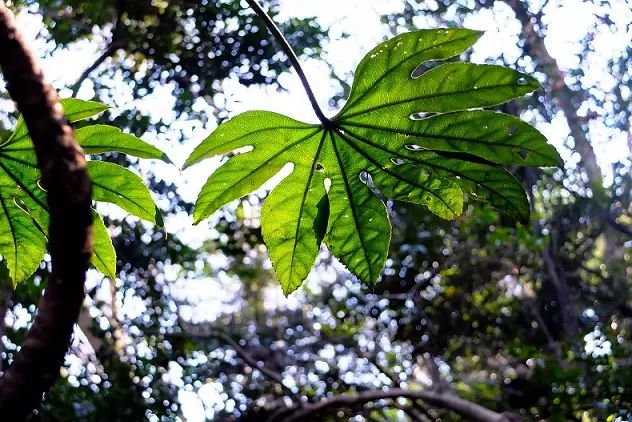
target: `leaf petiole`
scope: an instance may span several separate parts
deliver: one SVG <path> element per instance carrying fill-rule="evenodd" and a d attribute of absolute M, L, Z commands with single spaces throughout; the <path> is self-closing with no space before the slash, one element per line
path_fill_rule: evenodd
<path fill-rule="evenodd" d="M 320 107 L 315 97 L 314 93 L 304 72 L 296 54 L 278 27 L 269 15 L 264 11 L 259 3 L 255 0 L 245 0 L 248 4 L 263 21 L 268 29 L 272 34 L 275 39 L 280 45 L 283 51 L 287 56 L 297 73 L 316 115 L 324 127 L 328 128 L 332 126 L 332 121 L 325 116 Z"/>

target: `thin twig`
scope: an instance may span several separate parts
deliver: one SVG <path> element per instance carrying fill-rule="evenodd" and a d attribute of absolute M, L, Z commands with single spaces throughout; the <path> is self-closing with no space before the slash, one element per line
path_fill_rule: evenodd
<path fill-rule="evenodd" d="M 214 329 L 207 332 L 201 333 L 197 333 L 192 330 L 186 331 L 186 335 L 191 338 L 200 338 L 205 339 L 210 338 L 214 338 L 222 341 L 232 348 L 241 359 L 247 364 L 261 372 L 266 377 L 281 387 L 287 395 L 293 398 L 299 406 L 302 402 L 301 395 L 295 392 L 283 383 L 283 378 L 281 374 L 267 367 L 244 348 L 240 346 L 238 342 L 234 340 L 231 336 L 224 332 L 216 329 Z"/>
<path fill-rule="evenodd" d="M 264 22 L 266 26 L 287 56 L 299 77 L 313 109 L 318 118 L 326 128 L 330 127 L 332 123 L 324 114 L 319 106 L 312 89 L 304 72 L 296 54 L 278 27 L 267 13 L 262 8 L 256 0 L 246 0 L 249 5 Z"/>
<path fill-rule="evenodd" d="M 116 11 L 116 18 L 113 25 L 112 31 L 112 35 L 103 53 L 94 61 L 92 65 L 85 69 L 72 87 L 72 97 L 76 96 L 81 86 L 91 73 L 99 67 L 105 60 L 113 55 L 118 49 L 123 47 L 123 43 L 118 40 L 119 29 L 121 21 L 123 17 L 125 2 L 124 0 L 117 0 L 115 7 Z"/>
<path fill-rule="evenodd" d="M 76 96 L 84 81 L 89 77 L 91 73 L 99 67 L 105 60 L 113 55 L 121 46 L 121 44 L 117 42 L 111 42 L 100 56 L 87 68 L 82 73 L 72 87 L 72 97 Z"/>

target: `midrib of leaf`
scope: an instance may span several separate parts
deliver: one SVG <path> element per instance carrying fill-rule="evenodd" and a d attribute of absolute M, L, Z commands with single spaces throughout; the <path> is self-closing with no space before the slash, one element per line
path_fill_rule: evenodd
<path fill-rule="evenodd" d="M 341 175 L 343 179 L 345 190 L 348 197 L 356 231 L 360 240 L 363 255 L 366 263 L 372 262 L 371 261 L 368 255 L 364 237 L 360 226 L 359 219 L 348 180 L 347 174 L 339 152 L 333 130 L 330 130 L 329 132 L 334 152 L 339 165 Z M 375 280 L 373 272 L 372 266 L 368 264 L 369 280 Z"/>
<path fill-rule="evenodd" d="M 379 169 L 377 171 L 382 171 L 402 182 L 416 187 L 421 190 L 430 194 L 441 201 L 444 205 L 456 215 L 458 213 L 451 208 L 450 204 L 445 201 L 441 195 L 427 189 L 416 181 L 403 179 L 400 175 L 385 168 L 368 154 L 360 148 L 351 140 L 338 130 L 337 131 L 338 135 L 350 146 L 357 152 Z M 355 134 L 350 133 L 351 136 L 362 142 L 363 141 L 354 135 Z"/>
<path fill-rule="evenodd" d="M 350 122 L 344 121 L 344 127 L 349 126 L 360 127 L 368 129 L 373 129 L 390 133 L 412 136 L 418 138 L 428 138 L 440 140 L 453 141 L 465 140 L 468 143 L 474 143 L 489 147 L 490 146 L 502 146 L 510 148 L 512 147 L 517 149 L 524 150 L 535 155 L 548 159 L 551 159 L 547 155 L 543 154 L 537 150 L 527 147 L 522 144 L 514 145 L 496 141 L 487 142 L 480 139 L 462 138 L 456 136 L 440 135 L 438 134 L 434 135 L 423 133 L 418 133 L 407 130 L 399 130 L 381 126 L 364 123 L 354 122 Z M 448 153 L 452 151 L 446 151 L 429 148 L 424 148 L 425 151 L 430 151 L 439 154 L 446 152 Z M 483 164 L 493 165 L 497 163 L 494 163 L 486 160 Z M 465 154 L 471 155 L 473 154 L 460 151 L 457 152 Z M 423 148 L 423 144 L 419 146 Z"/>
<path fill-rule="evenodd" d="M 13 265 L 14 265 L 14 274 L 18 275 L 18 254 L 17 239 L 14 225 L 6 205 L 4 196 L 0 189 L 0 203 L 7 220 L 11 233 L 13 240 L 13 246 L 15 258 Z M 12 281 L 15 283 L 15 280 Z"/>
<path fill-rule="evenodd" d="M 19 164 L 32 168 L 36 169 L 40 169 L 34 164 L 24 160 L 4 154 L 3 152 L 0 152 L 0 158 L 5 158 L 8 160 L 13 161 Z"/>
<path fill-rule="evenodd" d="M 389 150 L 388 149 L 365 138 L 352 134 L 355 138 L 368 145 L 372 146 L 390 154 L 393 154 L 400 158 L 411 161 L 419 165 L 441 170 L 470 181 L 477 186 L 482 186 L 497 195 L 503 196 L 500 192 L 486 184 L 484 186 L 478 181 L 470 177 L 465 173 L 458 172 L 446 167 L 440 165 L 409 157 L 398 152 Z M 352 133 L 348 129 L 347 133 Z M 500 170 L 505 168 L 499 167 Z"/>
<path fill-rule="evenodd" d="M 442 151 L 436 149 L 428 148 L 419 152 L 430 152 L 444 158 L 454 160 L 469 161 L 478 164 L 482 164 L 500 169 L 504 169 L 504 167 L 499 164 L 493 163 L 475 155 L 473 155 L 463 152 Z M 371 146 L 379 149 L 387 153 L 395 155 L 399 158 L 421 165 L 431 165 L 419 158 L 415 158 L 411 155 L 405 155 L 396 150 L 391 150 L 382 145 L 379 144 L 352 131 L 345 125 L 344 130 L 359 141 Z M 432 164 L 432 166 L 443 170 L 444 168 L 438 165 Z M 459 173 L 453 173 L 456 175 L 462 175 Z M 445 170 L 451 170 L 446 168 Z"/>
<path fill-rule="evenodd" d="M 308 178 L 299 209 L 297 226 L 295 232 L 294 240 L 292 249 L 291 264 L 290 268 L 294 271 L 294 263 L 299 233 L 301 225 L 301 218 L 303 210 L 309 189 L 311 185 L 311 181 L 314 173 L 316 164 L 321 152 L 327 133 L 324 129 L 323 134 L 320 141 L 315 154 L 309 174 Z M 310 137 L 316 135 L 317 132 L 313 133 Z"/>
<path fill-rule="evenodd" d="M 487 165 L 491 167 L 496 167 L 501 168 L 501 165 L 487 160 L 483 158 L 464 151 L 446 151 L 438 149 L 422 147 L 424 149 L 419 152 L 431 152 L 445 158 L 461 160 L 481 164 Z M 353 137 L 364 142 L 367 139 L 349 130 L 349 126 L 362 127 L 362 125 L 350 125 L 346 122 L 342 128 L 348 133 L 353 135 Z M 395 151 L 387 149 L 381 147 L 380 149 L 390 153 L 396 153 Z M 402 155 L 400 156 L 409 160 L 415 160 L 408 156 Z M 401 132 L 395 131 L 392 132 L 398 134 Z"/>
<path fill-rule="evenodd" d="M 93 180 L 92 179 L 92 184 L 101 188 L 111 193 L 120 198 L 124 198 L 138 206 L 140 208 L 144 210 L 145 208 L 140 204 L 133 199 L 126 195 L 123 195 L 116 191 L 104 185 Z"/>
<path fill-rule="evenodd" d="M 107 268 L 108 266 L 108 262 L 107 262 L 101 258 L 102 257 L 98 254 L 93 252 L 91 258 L 91 260 L 98 260 L 101 264 L 102 267 Z M 95 267 L 98 267 L 96 266 L 98 265 L 94 264 Z M 106 274 L 104 275 L 108 276 L 110 275 Z"/>
<path fill-rule="evenodd" d="M 96 259 L 100 262 L 101 266 L 106 267 L 108 263 L 102 259 L 101 259 L 100 255 L 93 253 L 91 257 L 92 260 Z M 96 263 L 95 266 L 96 268 Z"/>
<path fill-rule="evenodd" d="M 434 45 L 431 47 L 419 51 L 404 59 L 389 69 L 373 83 L 369 85 L 361 95 L 343 106 L 343 109 L 350 109 L 355 105 L 377 86 L 382 80 L 391 74 L 402 66 L 410 60 L 428 51 L 456 41 L 460 41 L 468 37 L 459 37 L 461 38 L 456 38 Z M 389 58 L 395 50 L 389 48 Z M 424 61 L 417 65 L 417 67 L 426 62 Z M 419 42 L 417 40 L 417 45 Z M 392 40 L 393 42 L 396 40 Z"/>
<path fill-rule="evenodd" d="M 373 111 L 398 105 L 416 101 L 441 97 L 446 96 L 451 96 L 457 94 L 462 94 L 476 91 L 475 92 L 479 93 L 484 91 L 507 87 L 515 87 L 516 85 L 509 83 L 504 84 L 499 84 L 491 86 L 480 87 L 475 90 L 470 89 L 468 90 L 457 90 L 448 92 L 432 94 L 427 94 L 415 97 L 382 104 L 375 106 L 346 115 L 344 114 L 341 115 L 341 121 L 347 124 L 346 120 L 359 115 L 369 113 Z M 490 107 L 506 102 L 501 100 L 498 104 L 487 104 L 486 107 Z M 451 111 L 458 111 L 461 109 L 457 108 Z M 426 110 L 416 110 L 422 112 Z"/>
<path fill-rule="evenodd" d="M 18 141 L 28 137 L 28 132 L 24 134 L 17 137 L 11 137 L 2 143 L 0 144 L 0 148 L 4 148 L 5 146 L 10 145 Z"/>
<path fill-rule="evenodd" d="M 14 148 L 6 148 L 2 146 L 0 146 L 0 149 L 2 149 L 2 151 L 21 152 L 25 152 L 30 151 L 34 152 L 34 148 L 32 147 Z"/>
<path fill-rule="evenodd" d="M 24 185 L 20 179 L 12 173 L 8 167 L 6 167 L 4 163 L 0 159 L 0 168 L 20 187 L 33 201 L 47 212 L 49 212 L 47 204 L 45 204 L 36 196 L 33 193 L 28 187 Z"/>

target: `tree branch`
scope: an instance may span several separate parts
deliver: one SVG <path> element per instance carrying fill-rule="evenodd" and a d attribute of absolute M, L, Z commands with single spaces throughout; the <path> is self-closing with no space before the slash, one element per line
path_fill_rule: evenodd
<path fill-rule="evenodd" d="M 89 77 L 91 73 L 99 67 L 105 60 L 113 55 L 118 49 L 122 47 L 121 43 L 115 41 L 111 41 L 108 45 L 102 54 L 87 68 L 82 73 L 77 80 L 72 86 L 72 96 L 75 97 L 84 81 Z"/>
<path fill-rule="evenodd" d="M 47 198 L 50 210 L 49 241 L 52 269 L 45 292 L 39 304 L 39 310 L 33 323 L 11 365 L 0 380 L 0 413 L 5 420 L 23 420 L 39 403 L 43 395 L 53 384 L 59 375 L 59 370 L 65 356 L 84 296 L 85 272 L 88 266 L 92 248 L 91 187 L 86 168 L 85 157 L 75 141 L 72 130 L 66 121 L 55 90 L 45 79 L 40 68 L 16 26 L 14 16 L 0 0 L 0 63 L 9 92 L 23 116 L 34 145 L 43 185 L 47 188 Z"/>
<path fill-rule="evenodd" d="M 530 13 L 528 9 L 528 3 L 521 0 L 503 0 L 512 9 L 516 17 L 521 24 L 525 41 L 525 52 L 535 59 L 536 68 L 544 73 L 548 79 L 548 91 L 564 113 L 577 150 L 581 156 L 581 160 L 585 168 L 591 187 L 597 193 L 603 190 L 603 174 L 598 164 L 594 150 L 587 136 L 577 111 L 581 103 L 581 96 L 567 85 L 564 78 L 564 73 L 560 68 L 556 60 L 549 53 L 544 42 L 544 38 L 537 32 L 535 25 L 542 26 L 540 16 Z"/>
<path fill-rule="evenodd" d="M 232 348 L 235 352 L 245 363 L 261 372 L 266 377 L 281 387 L 287 395 L 293 398 L 298 404 L 302 404 L 301 396 L 285 385 L 281 374 L 267 367 L 253 356 L 228 334 L 218 330 L 212 330 L 202 333 L 195 333 L 191 331 L 186 331 L 187 336 L 191 337 L 204 338 L 202 339 L 214 338 L 222 341 Z"/>
<path fill-rule="evenodd" d="M 116 15 L 112 30 L 112 35 L 103 53 L 95 60 L 91 66 L 84 70 L 72 87 L 72 97 L 76 96 L 83 83 L 93 71 L 97 69 L 105 60 L 113 55 L 118 49 L 123 47 L 125 45 L 118 40 L 119 30 L 120 25 L 125 9 L 125 0 L 117 0 L 115 5 Z"/>
<path fill-rule="evenodd" d="M 339 408 L 349 408 L 379 400 L 403 398 L 413 400 L 422 400 L 437 407 L 453 411 L 469 420 L 479 422 L 513 422 L 521 420 L 517 415 L 496 412 L 479 405 L 460 398 L 452 394 L 431 392 L 421 390 L 415 391 L 397 388 L 382 390 L 373 390 L 356 393 L 349 393 L 337 395 L 314 403 L 307 403 L 283 421 L 285 422 L 296 421 L 306 418 L 320 417 L 324 412 Z"/>

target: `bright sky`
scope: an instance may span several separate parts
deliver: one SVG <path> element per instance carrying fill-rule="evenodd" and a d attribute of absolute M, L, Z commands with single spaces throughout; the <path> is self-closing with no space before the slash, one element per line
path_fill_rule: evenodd
<path fill-rule="evenodd" d="M 384 33 L 379 18 L 380 14 L 399 11 L 403 0 L 281 0 L 281 18 L 315 16 L 325 25 L 331 27 L 331 37 L 323 60 L 309 60 L 303 65 L 322 107 L 338 89 L 328 78 L 329 70 L 325 60 L 333 65 L 339 75 L 350 74 L 365 53 L 383 39 Z M 230 79 L 224 82 L 224 95 L 218 95 L 217 101 L 225 104 L 231 115 L 251 109 L 262 109 L 284 113 L 299 120 L 316 121 L 306 97 L 295 74 L 288 73 L 281 76 L 280 83 L 287 91 L 279 92 L 273 87 L 244 87 Z M 551 1 L 546 14 L 548 29 L 547 47 L 563 69 L 570 69 L 578 65 L 577 54 L 581 47 L 579 43 L 594 21 L 598 6 L 582 0 L 565 0 L 562 7 Z M 474 48 L 473 61 L 480 62 L 503 53 L 510 58 L 519 54 L 515 43 L 520 29 L 507 6 L 498 1 L 494 8 L 469 17 L 466 22 L 467 27 L 486 31 L 485 35 Z M 627 23 L 632 22 L 632 9 L 626 0 L 612 1 L 615 10 L 609 15 L 620 30 L 595 34 L 593 45 L 595 52 L 589 56 L 589 71 L 584 78 L 585 83 L 598 83 L 603 92 L 609 92 L 616 83 L 607 72 L 607 60 L 620 50 L 626 48 L 632 35 L 624 31 Z M 67 50 L 60 50 L 44 61 L 45 72 L 58 88 L 71 85 L 99 54 L 103 46 L 103 34 L 96 34 L 95 41 L 80 41 Z M 193 201 L 207 177 L 218 164 L 219 160 L 210 160 L 182 173 L 176 167 L 160 163 L 145 162 L 141 167 L 142 171 L 152 170 L 166 180 L 176 183 L 184 200 Z M 173 120 L 171 86 L 158 87 L 145 99 L 133 99 L 121 76 L 115 82 L 119 95 L 114 106 L 120 109 L 137 109 L 150 112 L 156 119 Z M 215 123 L 204 126 L 198 122 L 172 122 L 172 128 L 185 130 L 189 138 L 183 145 L 167 136 L 158 138 L 148 135 L 143 138 L 165 150 L 176 164 L 181 165 L 192 149 L 214 129 Z M 590 129 L 601 166 L 630 155 L 626 145 L 627 134 L 607 130 L 597 122 Z M 192 391 L 181 391 L 184 415 L 190 421 L 201 421 L 213 415 L 211 408 L 221 402 L 220 392 L 214 384 L 208 384 L 199 395 Z M 204 309 L 217 309 L 229 280 L 219 289 L 208 288 L 208 283 L 218 283 L 212 280 L 178 281 L 178 289 L 185 296 L 202 291 L 207 292 L 199 300 L 205 304 Z M 189 215 L 174 215 L 167 218 L 167 231 L 178 234 L 182 240 L 197 245 L 208 235 L 207 230 L 193 229 Z M 561 151 L 564 158 L 570 162 L 576 160 L 562 146 L 568 132 L 564 119 L 560 116 L 550 124 L 535 123 Z M 22 28 L 42 51 L 44 42 L 35 40 L 42 27 L 38 16 L 23 14 L 18 17 Z M 90 98 L 92 93 L 91 83 L 85 82 L 78 96 Z M 179 369 L 175 366 L 169 375 L 177 384 Z M 420 20 L 416 22 L 419 28 L 432 25 Z M 278 291 L 274 295 L 275 301 L 285 301 Z M 202 319 L 213 319 L 215 315 L 202 315 Z M 135 312 L 131 304 L 127 312 Z M 177 279 L 176 273 L 166 276 Z M 291 297 L 286 304 L 297 301 Z M 348 38 L 340 38 L 346 31 Z"/>

